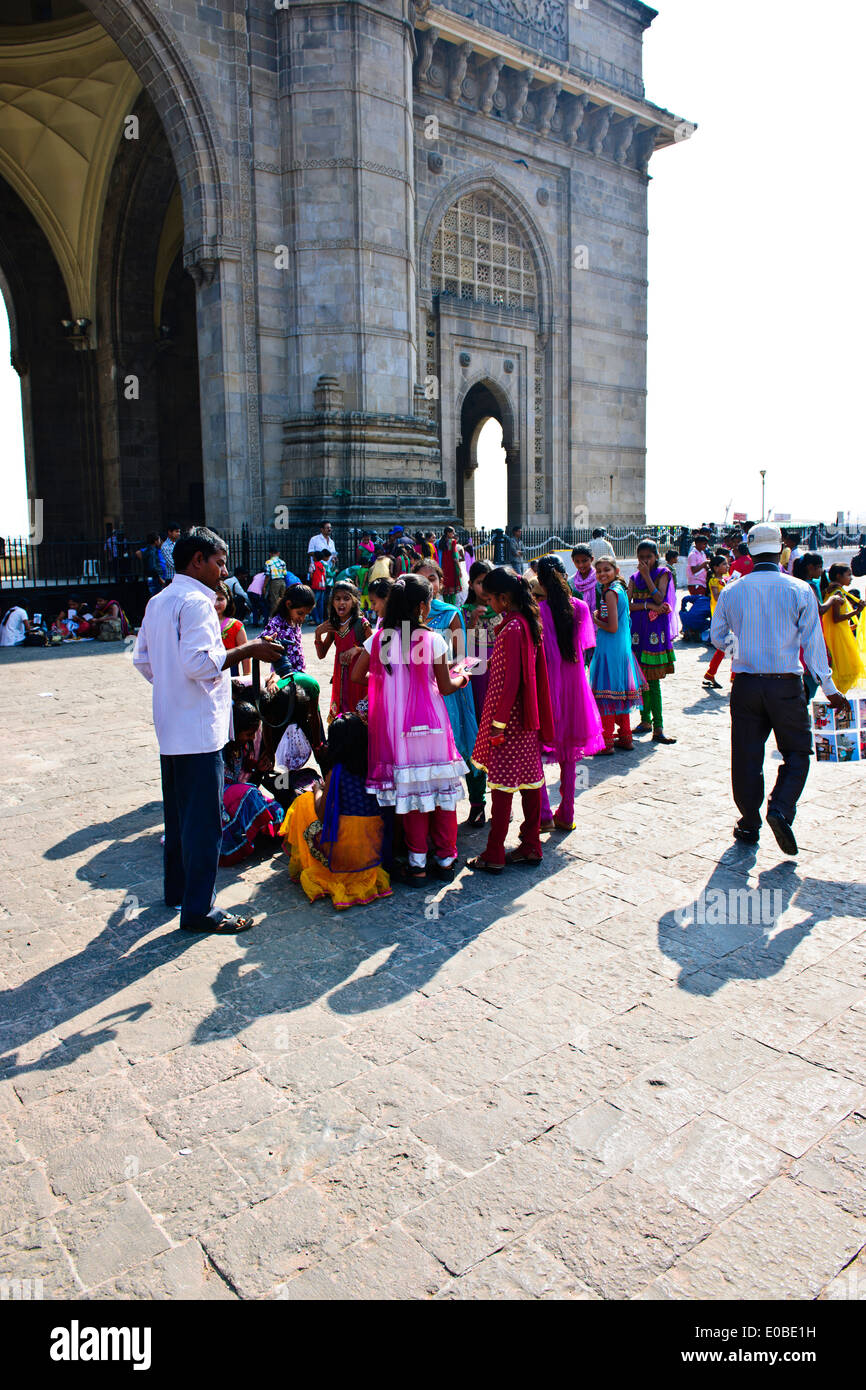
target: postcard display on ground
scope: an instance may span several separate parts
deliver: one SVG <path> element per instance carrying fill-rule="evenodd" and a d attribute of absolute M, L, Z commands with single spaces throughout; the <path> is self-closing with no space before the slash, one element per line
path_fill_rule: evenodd
<path fill-rule="evenodd" d="M 828 704 L 822 701 L 814 701 L 811 706 L 816 759 L 820 763 L 837 763 L 866 762 L 866 697 L 851 696 L 847 712 L 836 711 Z"/>

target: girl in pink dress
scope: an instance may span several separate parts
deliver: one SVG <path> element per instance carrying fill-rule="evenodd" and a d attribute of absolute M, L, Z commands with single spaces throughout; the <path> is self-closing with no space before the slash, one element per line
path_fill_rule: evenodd
<path fill-rule="evenodd" d="M 606 746 L 601 720 L 586 674 L 585 651 L 597 643 L 590 609 L 583 600 L 570 594 L 564 565 L 556 556 L 545 556 L 538 560 L 538 581 L 543 595 L 539 604 L 554 726 L 554 740 L 542 748 L 543 763 L 558 763 L 560 771 L 560 805 L 555 813 L 551 811 L 546 785 L 542 789 L 541 830 L 574 830 L 574 798 L 577 760 L 598 753 Z"/>
<path fill-rule="evenodd" d="M 445 638 L 425 626 L 433 592 L 427 579 L 409 573 L 398 578 L 389 593 L 382 625 L 364 644 L 364 649 L 352 668 L 352 680 L 361 681 L 368 676 L 368 774 L 366 786 L 383 807 L 394 807 L 401 820 L 409 858 L 408 867 L 393 870 L 391 877 L 418 887 L 427 881 L 428 835 L 436 853 L 430 869 L 435 878 L 452 881 L 457 853 L 457 808 L 467 767 L 457 751 L 444 699 L 468 683 L 465 673 L 453 678 L 447 664 Z"/>

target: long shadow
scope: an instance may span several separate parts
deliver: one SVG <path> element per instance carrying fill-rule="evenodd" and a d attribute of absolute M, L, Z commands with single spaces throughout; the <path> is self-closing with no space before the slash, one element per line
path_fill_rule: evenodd
<path fill-rule="evenodd" d="M 738 846 L 724 853 L 694 903 L 670 909 L 658 921 L 658 943 L 663 953 L 682 967 L 677 986 L 688 993 L 710 997 L 731 979 L 768 979 L 780 972 L 795 949 L 821 923 L 839 915 L 839 900 L 844 898 L 844 915 L 866 916 L 866 888 L 862 885 L 801 875 L 799 865 L 788 859 L 748 879 L 756 860 L 755 848 Z M 798 922 L 780 926 L 781 920 L 792 907 L 807 914 Z"/>
<path fill-rule="evenodd" d="M 62 1046 L 45 1055 L 32 1067 L 23 1061 L 20 1051 L 33 1039 L 98 1006 L 165 963 L 179 958 L 197 939 L 179 931 L 146 939 L 175 916 L 161 901 L 141 907 L 135 886 L 148 881 L 145 874 L 161 879 L 162 855 L 158 832 L 141 835 L 152 826 L 162 827 L 162 803 L 153 801 L 120 816 L 76 830 L 45 851 L 44 858 L 55 862 L 100 846 L 90 859 L 76 869 L 76 877 L 97 891 L 126 889 L 125 900 L 111 911 L 102 930 L 81 949 L 43 969 L 23 983 L 0 992 L 0 1075 L 13 1076 L 25 1071 L 64 1065 L 117 1035 L 111 1021 L 140 1016 L 150 1008 L 150 1004 L 136 1005 L 101 1020 L 95 1029 L 67 1035 Z M 124 843 L 123 837 L 138 833 L 133 845 Z"/>

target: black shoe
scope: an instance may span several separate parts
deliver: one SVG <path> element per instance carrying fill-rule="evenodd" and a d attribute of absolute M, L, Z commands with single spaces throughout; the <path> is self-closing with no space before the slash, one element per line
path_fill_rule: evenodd
<path fill-rule="evenodd" d="M 445 882 L 450 883 L 454 881 L 457 866 L 456 861 L 450 865 L 446 866 L 440 865 L 434 860 L 432 864 L 428 866 L 431 873 L 435 879 Z"/>
<path fill-rule="evenodd" d="M 734 838 L 739 841 L 746 844 L 753 845 L 759 844 L 760 834 L 758 830 L 751 830 L 742 828 L 739 826 L 735 826 L 733 832 Z"/>
<path fill-rule="evenodd" d="M 769 810 L 766 817 L 767 823 L 772 831 L 780 848 L 784 853 L 793 856 L 798 854 L 798 846 L 791 825 L 783 815 L 777 811 Z"/>
<path fill-rule="evenodd" d="M 469 814 L 462 824 L 467 828 L 478 828 L 484 825 L 485 821 L 485 808 L 483 804 L 481 805 L 471 805 Z"/>

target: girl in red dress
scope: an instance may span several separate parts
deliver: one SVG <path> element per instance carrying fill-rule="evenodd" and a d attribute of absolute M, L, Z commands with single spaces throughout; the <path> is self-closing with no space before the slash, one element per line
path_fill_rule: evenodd
<path fill-rule="evenodd" d="M 315 629 L 315 646 L 319 659 L 323 659 L 332 644 L 335 650 L 334 669 L 332 679 L 332 694 L 328 718 L 329 724 L 340 714 L 354 713 L 359 702 L 366 694 L 366 681 L 359 682 L 351 680 L 351 669 L 372 629 L 361 615 L 359 590 L 350 581 L 340 580 L 332 588 L 329 612 L 325 621 Z"/>
<path fill-rule="evenodd" d="M 492 803 L 489 838 L 483 855 L 469 861 L 469 868 L 499 874 L 505 864 L 538 865 L 543 857 L 540 835 L 543 784 L 542 745 L 553 746 L 554 731 L 538 606 L 527 581 L 508 568 L 499 567 L 485 577 L 484 588 L 490 604 L 502 619 L 490 659 L 488 687 L 472 762 L 486 773 Z M 520 791 L 524 816 L 518 848 L 506 854 L 504 846 L 509 823 L 513 794 Z"/>

